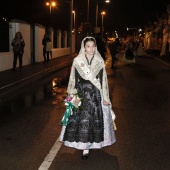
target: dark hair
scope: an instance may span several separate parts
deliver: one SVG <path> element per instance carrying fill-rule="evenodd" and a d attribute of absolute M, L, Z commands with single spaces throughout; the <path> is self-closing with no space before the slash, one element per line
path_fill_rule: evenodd
<path fill-rule="evenodd" d="M 119 38 L 116 38 L 115 41 L 119 41 Z"/>
<path fill-rule="evenodd" d="M 20 39 L 23 39 L 22 33 L 19 31 L 15 33 L 15 35 L 14 39 L 15 39 L 19 38 L 16 36 L 19 34 L 20 35 Z"/>
<path fill-rule="evenodd" d="M 84 48 L 86 44 L 88 41 L 93 41 L 95 44 L 96 46 L 96 42 L 94 38 L 87 37 L 84 41 Z"/>

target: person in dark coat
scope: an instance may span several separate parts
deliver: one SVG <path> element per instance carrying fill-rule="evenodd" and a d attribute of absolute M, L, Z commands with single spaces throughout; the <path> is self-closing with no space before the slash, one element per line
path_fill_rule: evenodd
<path fill-rule="evenodd" d="M 119 38 L 116 38 L 115 41 L 112 42 L 109 47 L 112 58 L 112 61 L 111 68 L 114 69 L 116 68 L 115 64 L 118 59 L 118 57 L 117 57 L 119 52 L 118 48 L 122 46 L 119 40 Z"/>
<path fill-rule="evenodd" d="M 97 34 L 96 41 L 97 47 L 99 52 L 104 60 L 106 60 L 105 54 L 107 50 L 106 49 L 106 45 L 104 41 L 103 42 L 100 34 Z"/>
<path fill-rule="evenodd" d="M 123 58 L 122 61 L 128 63 L 128 64 L 132 64 L 136 63 L 134 52 L 135 51 L 135 47 L 134 38 L 132 37 L 128 37 L 126 45 L 125 53 Z"/>
<path fill-rule="evenodd" d="M 13 71 L 15 71 L 17 62 L 17 58 L 19 57 L 19 68 L 21 72 L 22 68 L 22 58 L 23 56 L 25 43 L 21 32 L 16 32 L 14 39 L 13 39 L 11 44 L 13 48 L 14 57 L 13 64 Z"/>
<path fill-rule="evenodd" d="M 52 58 L 52 54 L 51 47 L 49 50 L 48 43 L 52 44 L 51 43 L 51 40 L 47 34 L 45 34 L 43 40 L 42 39 L 43 51 L 44 63 L 47 62 L 49 62 L 49 56 L 50 54 Z"/>

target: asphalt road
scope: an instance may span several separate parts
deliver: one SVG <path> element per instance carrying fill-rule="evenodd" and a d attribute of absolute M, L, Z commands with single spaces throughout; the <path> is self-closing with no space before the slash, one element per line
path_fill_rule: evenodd
<path fill-rule="evenodd" d="M 111 170 L 170 170 L 170 145 L 169 147 L 170 139 L 170 113 L 169 109 L 170 95 L 170 68 L 165 64 L 151 57 L 137 57 L 136 59 L 137 63 L 132 65 L 127 64 L 119 61 L 116 70 L 111 70 L 108 62 L 107 69 L 111 98 L 112 99 L 113 109 L 116 115 L 117 132 L 116 132 L 117 142 L 111 146 L 98 150 L 91 150 L 89 159 L 85 161 L 80 159 L 82 152 L 74 149 L 62 146 L 51 167 L 50 170 L 104 170 L 102 169 Z"/>
<path fill-rule="evenodd" d="M 81 160 L 81 151 L 66 147 L 62 145 L 54 159 L 51 163 L 50 170 L 137 170 L 170 170 L 170 118 L 169 114 L 170 90 L 170 68 L 166 65 L 158 61 L 151 57 L 136 57 L 137 64 L 129 65 L 119 61 L 116 70 L 110 69 L 110 57 L 106 62 L 111 99 L 116 118 L 117 131 L 116 132 L 117 142 L 111 146 L 98 150 L 91 150 L 89 160 Z M 67 75 L 66 68 L 58 71 L 42 81 L 35 82 L 35 86 L 28 87 L 21 95 L 17 95 L 14 100 L 10 101 L 3 106 L 4 113 L 1 117 L 0 132 L 0 169 L 5 170 L 37 170 L 40 166 L 58 138 L 61 130 L 59 123 L 65 110 L 65 107 L 62 102 L 62 96 L 66 93 Z M 52 92 L 52 78 L 58 78 L 58 86 L 54 94 Z"/>

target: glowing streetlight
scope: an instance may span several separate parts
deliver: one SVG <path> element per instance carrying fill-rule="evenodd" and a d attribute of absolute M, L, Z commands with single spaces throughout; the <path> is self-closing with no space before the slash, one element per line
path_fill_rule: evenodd
<path fill-rule="evenodd" d="M 102 40 L 103 38 L 103 34 L 104 28 L 103 27 L 103 23 L 104 15 L 107 13 L 104 11 L 101 12 L 102 18 L 102 31 L 101 29 L 102 35 Z"/>
<path fill-rule="evenodd" d="M 75 29 L 75 17 L 76 13 L 77 12 L 73 11 L 72 12 L 74 16 L 74 31 Z"/>
<path fill-rule="evenodd" d="M 97 34 L 97 29 L 98 25 L 97 27 L 98 21 L 98 0 L 97 0 L 96 7 L 96 23 L 95 30 L 95 34 Z M 110 0 L 105 0 L 105 3 L 110 3 Z"/>
<path fill-rule="evenodd" d="M 143 31 L 142 30 L 141 28 L 132 28 L 126 27 L 127 31 L 131 30 L 135 30 L 133 33 L 134 41 L 135 39 L 135 37 L 138 30 L 139 33 Z"/>
<path fill-rule="evenodd" d="M 87 7 L 88 5 L 87 12 L 87 23 L 89 23 L 89 0 L 88 0 L 88 4 Z"/>
<path fill-rule="evenodd" d="M 50 10 L 50 15 L 51 13 L 51 11 L 52 7 L 56 7 L 56 2 L 54 1 L 49 1 L 51 2 L 46 2 L 46 6 L 49 6 Z"/>

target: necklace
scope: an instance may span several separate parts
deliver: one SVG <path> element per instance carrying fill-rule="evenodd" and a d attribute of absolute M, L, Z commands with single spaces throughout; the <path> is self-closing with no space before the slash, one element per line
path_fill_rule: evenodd
<path fill-rule="evenodd" d="M 94 55 L 91 59 L 89 63 L 89 60 L 85 55 L 88 65 L 88 67 L 91 67 L 92 59 L 93 61 Z"/>

